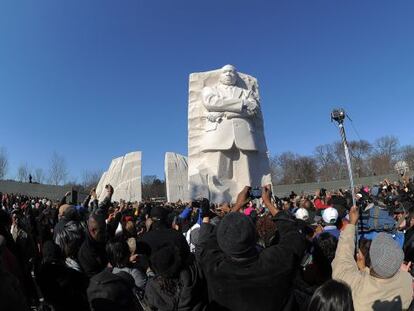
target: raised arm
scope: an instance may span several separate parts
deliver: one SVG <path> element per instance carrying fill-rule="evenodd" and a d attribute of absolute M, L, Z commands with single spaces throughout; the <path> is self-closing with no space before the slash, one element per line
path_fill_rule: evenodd
<path fill-rule="evenodd" d="M 358 221 L 359 215 L 358 207 L 354 206 L 351 209 L 349 214 L 350 222 L 342 232 L 339 239 L 337 248 L 334 259 L 332 263 L 332 278 L 344 281 L 345 282 L 354 289 L 358 284 L 361 278 L 361 273 L 358 268 L 357 264 L 354 258 L 355 248 L 355 235 L 356 225 Z"/>

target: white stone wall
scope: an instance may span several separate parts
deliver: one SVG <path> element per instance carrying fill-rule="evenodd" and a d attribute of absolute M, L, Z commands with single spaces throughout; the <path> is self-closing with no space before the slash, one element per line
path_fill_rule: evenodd
<path fill-rule="evenodd" d="M 113 201 L 118 201 L 121 199 L 132 202 L 137 201 L 141 201 L 142 197 L 142 153 L 139 151 L 129 153 L 124 156 L 113 159 L 108 170 L 102 175 L 97 187 L 97 194 L 100 201 L 104 199 L 106 194 L 105 185 L 110 184 L 114 187 Z"/>
<path fill-rule="evenodd" d="M 167 198 L 168 202 L 175 202 L 179 201 L 187 202 L 189 198 L 188 193 L 188 168 L 187 157 L 176 153 L 170 152 L 165 153 L 165 172 L 166 186 Z"/>

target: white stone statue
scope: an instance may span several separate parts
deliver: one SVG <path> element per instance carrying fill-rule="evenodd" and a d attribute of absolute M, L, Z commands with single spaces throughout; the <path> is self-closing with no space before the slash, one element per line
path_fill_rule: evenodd
<path fill-rule="evenodd" d="M 263 120 L 260 104 L 257 81 L 253 77 L 237 72 L 234 66 L 227 65 L 219 70 L 200 73 L 190 74 L 189 99 L 189 184 L 190 198 L 207 197 L 213 202 L 218 203 L 234 201 L 237 195 L 244 186 L 258 187 L 271 183 L 269 163 L 264 135 Z"/>
<path fill-rule="evenodd" d="M 121 199 L 132 202 L 141 201 L 142 197 L 141 175 L 142 173 L 141 167 L 142 155 L 140 151 L 128 153 L 126 155 L 113 159 L 108 170 L 102 174 L 96 190 L 99 201 L 103 200 L 106 194 L 105 186 L 110 183 L 114 189 L 114 193 L 111 200 L 118 201 Z"/>
<path fill-rule="evenodd" d="M 188 164 L 187 157 L 176 153 L 170 152 L 165 153 L 165 174 L 166 186 L 167 198 L 168 202 L 176 202 L 180 201 L 184 202 L 188 202 L 189 198 L 188 193 Z"/>

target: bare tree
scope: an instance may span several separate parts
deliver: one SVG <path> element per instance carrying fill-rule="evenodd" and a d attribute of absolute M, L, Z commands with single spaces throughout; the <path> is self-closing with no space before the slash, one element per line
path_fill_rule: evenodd
<path fill-rule="evenodd" d="M 36 170 L 35 168 L 34 175 L 34 180 L 38 183 L 43 183 L 45 179 L 45 174 L 43 169 L 41 168 L 37 168 Z"/>
<path fill-rule="evenodd" d="M 7 150 L 3 147 L 1 147 L 0 150 L 0 179 L 2 179 L 6 176 L 8 169 L 8 157 Z"/>
<path fill-rule="evenodd" d="M 403 146 L 401 149 L 401 159 L 405 161 L 408 165 L 410 170 L 413 171 L 414 169 L 414 146 L 410 145 L 406 145 L 408 146 Z"/>
<path fill-rule="evenodd" d="M 22 163 L 17 169 L 17 180 L 20 182 L 27 182 L 29 177 L 30 172 L 27 163 Z"/>
<path fill-rule="evenodd" d="M 144 185 L 148 184 L 152 184 L 157 178 L 157 176 L 155 175 L 146 175 L 144 176 L 143 177 L 142 182 Z"/>
<path fill-rule="evenodd" d="M 398 155 L 399 149 L 399 139 L 394 136 L 384 136 L 377 139 L 374 144 L 375 146 L 375 150 L 376 154 L 389 156 L 387 157 L 391 158 L 395 157 Z"/>
<path fill-rule="evenodd" d="M 85 189 L 89 190 L 92 188 L 97 186 L 102 175 L 102 171 L 100 170 L 94 170 L 96 171 L 90 170 L 85 170 L 82 174 L 82 185 Z"/>
<path fill-rule="evenodd" d="M 295 165 L 297 173 L 297 178 L 299 183 L 305 183 L 316 182 L 317 180 L 317 175 L 318 171 L 317 164 L 316 160 L 312 157 L 308 156 L 298 156 L 295 161 Z"/>
<path fill-rule="evenodd" d="M 374 146 L 375 147 L 373 157 L 372 155 L 371 160 L 372 174 L 384 174 L 389 173 L 393 171 L 393 167 L 396 161 L 399 154 L 399 141 L 397 137 L 391 136 L 384 136 L 379 138 L 375 141 Z"/>
<path fill-rule="evenodd" d="M 272 183 L 275 184 L 279 184 L 281 183 L 282 171 L 279 165 L 279 159 L 278 155 L 277 155 L 270 157 L 269 161 Z"/>
<path fill-rule="evenodd" d="M 290 152 L 285 152 L 280 155 L 276 156 L 272 158 L 271 165 L 273 166 L 272 171 L 276 173 L 276 176 L 273 176 L 273 181 L 276 183 L 286 184 L 297 183 L 301 183 L 312 182 L 316 181 L 317 173 L 317 163 L 314 157 L 306 156 L 301 156 L 297 154 Z"/>
<path fill-rule="evenodd" d="M 358 177 L 362 177 L 370 175 L 369 159 L 371 155 L 373 148 L 369 142 L 365 140 L 359 140 L 357 141 L 350 141 L 348 144 L 351 156 L 353 171 L 354 169 L 354 174 Z"/>
<path fill-rule="evenodd" d="M 147 175 L 143 177 L 142 190 L 142 194 L 144 199 L 148 199 L 158 197 L 165 197 L 166 195 L 165 181 L 158 179 L 156 175 Z"/>
<path fill-rule="evenodd" d="M 60 155 L 56 152 L 55 151 L 52 155 L 50 162 L 49 171 L 49 179 L 52 184 L 57 185 L 64 183 L 66 181 L 68 174 L 66 162 L 64 157 Z"/>
<path fill-rule="evenodd" d="M 341 179 L 345 178 L 347 175 L 345 155 L 343 146 L 341 142 L 338 141 L 330 144 L 320 145 L 315 148 L 314 155 L 316 162 L 318 166 L 318 175 L 317 180 L 322 181 L 329 181 Z"/>

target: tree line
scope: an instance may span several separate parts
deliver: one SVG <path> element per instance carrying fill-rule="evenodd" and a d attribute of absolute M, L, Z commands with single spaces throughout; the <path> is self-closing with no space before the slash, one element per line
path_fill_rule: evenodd
<path fill-rule="evenodd" d="M 9 171 L 9 157 L 6 148 L 2 147 L 0 149 L 0 180 L 7 178 L 20 182 L 29 182 L 31 175 L 31 180 L 33 183 L 59 185 L 71 185 L 84 188 L 87 190 L 97 185 L 102 174 L 102 171 L 98 170 L 86 170 L 82 173 L 80 183 L 75 179 L 69 177 L 69 173 L 67 163 L 65 157 L 56 152 L 53 152 L 50 158 L 48 167 L 46 170 L 42 168 L 33 168 L 27 163 L 22 163 L 18 166 L 14 175 Z"/>
<path fill-rule="evenodd" d="M 6 148 L 0 146 L 0 180 L 6 179 L 6 178 L 20 182 L 29 182 L 29 176 L 31 176 L 33 183 L 71 186 L 81 191 L 88 192 L 94 187 L 96 187 L 102 175 L 102 170 L 87 170 L 83 171 L 80 177 L 80 183 L 75 179 L 69 177 L 69 172 L 66 160 L 64 157 L 56 152 L 52 153 L 47 170 L 40 168 L 34 168 L 26 163 L 21 163 L 16 169 L 15 175 L 10 171 L 9 158 Z M 166 195 L 165 181 L 159 178 L 155 175 L 143 176 L 142 185 L 142 190 L 143 198 L 147 199 L 161 197 L 165 197 Z"/>
<path fill-rule="evenodd" d="M 316 146 L 312 155 L 303 155 L 287 151 L 270 157 L 270 164 L 273 184 L 288 184 L 333 181 L 347 178 L 346 162 L 342 143 L 337 141 L 332 143 Z M 383 136 L 371 143 L 365 140 L 354 140 L 348 142 L 354 176 L 359 177 L 388 174 L 395 172 L 394 165 L 399 161 L 405 161 L 411 169 L 414 169 L 414 145 L 401 146 L 397 137 L 393 136 Z M 33 169 L 27 163 L 23 163 L 18 166 L 14 179 L 21 182 L 28 182 L 31 174 L 33 183 L 46 183 L 56 185 L 67 185 L 80 186 L 87 190 L 97 185 L 102 174 L 102 170 L 86 170 L 82 173 L 80 182 L 69 180 L 69 174 L 66 159 L 55 151 L 50 158 L 48 170 L 37 168 Z M 143 176 L 143 197 L 147 198 L 165 196 L 165 181 L 158 178 L 154 175 Z M 0 180 L 4 179 L 9 173 L 9 163 L 7 151 L 4 147 L 0 147 Z"/>
<path fill-rule="evenodd" d="M 343 179 L 347 178 L 347 172 L 346 163 L 343 145 L 339 140 L 333 143 L 320 145 L 316 147 L 312 155 L 302 155 L 288 151 L 283 153 L 274 155 L 270 159 L 272 178 L 274 184 L 288 184 L 318 182 L 331 181 Z M 405 161 L 411 169 L 414 169 L 414 145 L 408 145 L 401 146 L 398 139 L 393 136 L 383 136 L 371 143 L 365 140 L 354 140 L 348 142 L 352 166 L 354 176 L 359 177 L 387 174 L 395 172 L 394 165 L 399 161 Z"/>

